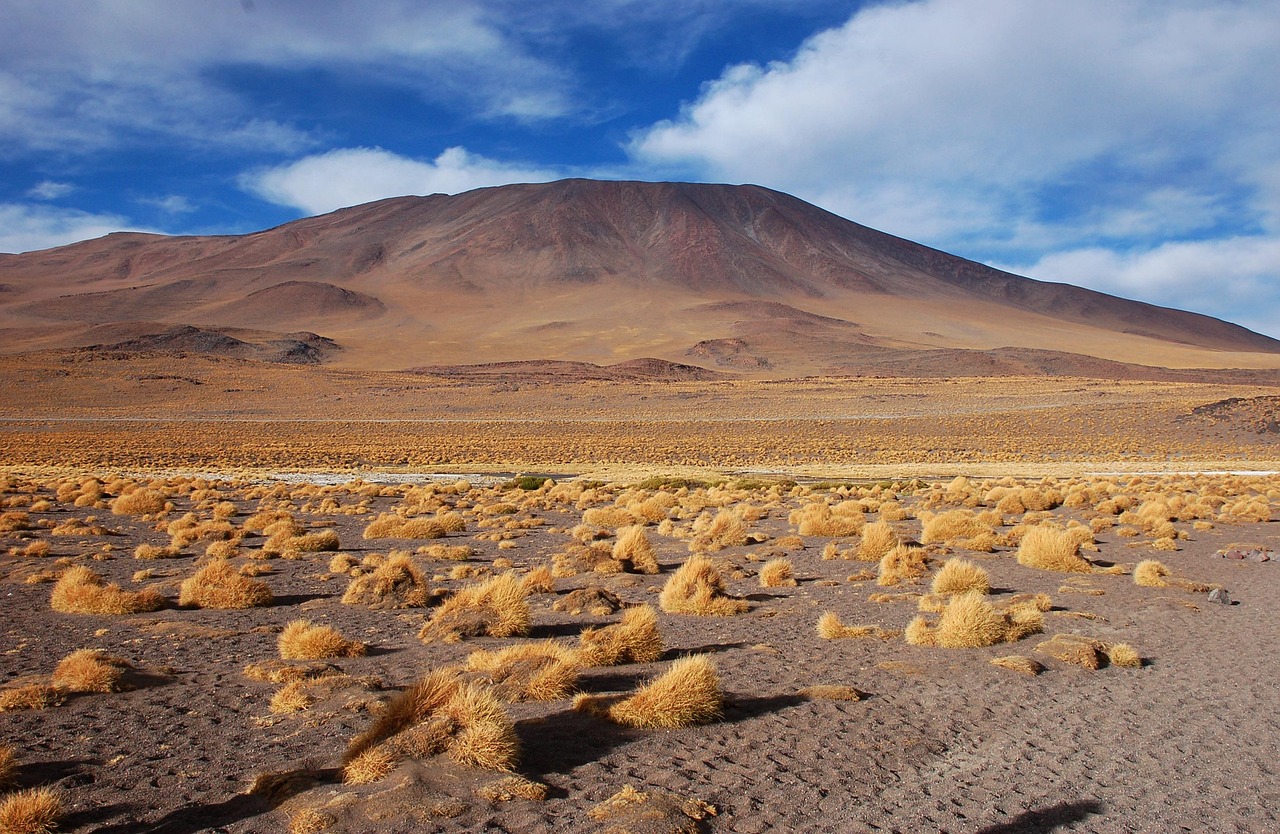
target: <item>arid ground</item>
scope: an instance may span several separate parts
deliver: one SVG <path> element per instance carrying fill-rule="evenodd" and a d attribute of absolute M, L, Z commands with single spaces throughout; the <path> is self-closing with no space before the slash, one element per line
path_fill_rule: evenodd
<path fill-rule="evenodd" d="M 1276 777 L 1280 569 L 1275 519 L 1280 496 L 1272 388 L 1242 384 L 1002 378 L 937 380 L 843 379 L 706 383 L 421 377 L 280 368 L 281 379 L 238 378 L 235 362 L 134 365 L 122 376 L 105 360 L 51 369 L 7 365 L 2 433 L 7 475 L 0 477 L 0 647 L 0 740 L 14 755 L 9 789 L 54 789 L 60 798 L 59 831 L 390 831 L 1274 831 L 1280 824 Z M 608 717 L 608 706 L 689 655 L 709 657 L 716 672 L 684 695 L 710 710 L 683 716 L 681 696 L 637 695 L 651 728 Z M 638 663 L 588 652 L 593 635 L 649 605 L 660 643 Z M 301 618 L 367 647 L 316 660 L 281 658 L 282 631 Z M 401 692 L 434 671 L 470 695 L 470 706 L 406 709 Z M 957 559 L 972 564 L 979 592 L 951 597 L 939 575 Z M 478 764 L 476 703 L 484 702 L 487 731 L 515 744 Z M 63 659 L 81 648 L 101 651 L 108 672 L 79 679 Z M 200 598 L 193 576 L 213 564 L 231 596 Z M 681 609 L 681 565 L 702 556 L 711 562 Z M 493 604 L 476 588 L 497 578 L 518 591 Z M 348 745 L 382 720 L 369 760 Z M 532 646 L 505 665 L 481 653 Z M 479 473 L 553 473 L 548 480 Z"/>

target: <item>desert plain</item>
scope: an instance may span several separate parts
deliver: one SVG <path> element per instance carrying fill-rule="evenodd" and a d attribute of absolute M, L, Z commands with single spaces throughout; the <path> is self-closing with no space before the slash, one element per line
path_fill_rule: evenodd
<path fill-rule="evenodd" d="M 0 661 L 0 738 L 12 753 L 9 797 L 47 788 L 59 797 L 58 831 L 1077 831 L 1274 830 L 1277 824 L 1277 593 L 1275 515 L 1280 496 L 1272 387 L 1204 378 L 1178 382 L 1035 377 L 746 380 L 586 379 L 499 369 L 488 374 L 362 372 L 201 359 L 87 357 L 7 357 L 4 411 L 0 571 L 6 612 Z M 660 726 L 633 726 L 608 711 L 691 656 L 711 662 L 689 693 L 646 701 Z M 652 616 L 641 659 L 593 652 L 591 640 L 636 610 Z M 406 694 L 431 673 L 484 703 L 403 711 Z M 284 630 L 298 620 L 336 630 L 338 642 L 321 649 L 282 651 Z M 199 601 L 192 578 L 211 565 L 257 589 Z M 1063 560 L 1044 566 L 1024 554 L 1029 530 L 1057 535 Z M 947 592 L 938 574 L 958 561 L 982 577 L 969 595 Z M 382 722 L 372 769 L 352 771 L 354 742 Z M 708 560 L 685 592 L 663 593 L 688 561 Z M 67 656 L 93 651 L 108 671 L 77 676 Z M 494 757 L 466 752 L 485 731 L 500 736 Z M 87 603 L 53 605 L 68 577 Z M 451 631 L 446 600 L 469 599 Z M 956 596 L 978 606 L 944 623 Z M 481 588 L 503 579 L 501 602 Z"/>

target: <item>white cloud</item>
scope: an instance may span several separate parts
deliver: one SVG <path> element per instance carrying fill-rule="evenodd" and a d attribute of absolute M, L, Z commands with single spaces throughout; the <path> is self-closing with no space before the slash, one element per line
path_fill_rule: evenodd
<path fill-rule="evenodd" d="M 556 179 L 559 175 L 551 170 L 504 163 L 473 154 L 460 147 L 452 147 L 430 161 L 407 158 L 379 148 L 338 149 L 246 175 L 240 181 L 244 188 L 271 202 L 301 209 L 311 215 L 387 197 L 439 193 L 453 194 L 481 187 L 522 182 L 540 182 Z"/>
<path fill-rule="evenodd" d="M 7 151 L 99 148 L 150 135 L 178 136 L 188 141 L 297 152 L 316 143 L 308 130 L 295 124 L 256 117 L 251 104 L 238 99 L 218 77 L 222 69 L 298 72 L 324 70 L 350 81 L 384 82 L 415 96 L 457 104 L 473 115 L 535 120 L 562 115 L 575 109 L 568 74 L 521 46 L 481 4 L 465 2 L 416 3 L 411 0 L 382 0 L 360 4 L 277 2 L 250 5 L 200 0 L 48 0 L 39 4 L 0 0 L 0 139 L 10 146 Z"/>
<path fill-rule="evenodd" d="M 1125 253 L 1098 247 L 1055 252 L 1029 264 L 999 266 L 1010 271 L 1051 281 L 1069 283 L 1165 306 L 1174 306 L 1224 318 L 1278 338 L 1280 333 L 1280 237 L 1254 236 L 1205 241 L 1168 243 L 1148 250 Z"/>
<path fill-rule="evenodd" d="M 181 195 L 166 195 L 160 196 L 139 197 L 137 202 L 159 209 L 163 213 L 171 215 L 187 214 L 196 211 L 198 207 L 186 197 Z"/>
<path fill-rule="evenodd" d="M 28 197 L 41 200 L 55 200 L 70 194 L 75 190 L 75 186 L 69 183 L 47 180 L 39 182 L 26 192 Z"/>
<path fill-rule="evenodd" d="M 0 205 L 0 252 L 17 253 L 50 248 L 101 236 L 116 231 L 150 231 L 130 226 L 127 220 L 115 215 L 90 213 L 76 210 L 9 203 Z"/>
<path fill-rule="evenodd" d="M 630 150 L 643 163 L 708 179 L 759 182 L 834 206 L 854 219 L 912 237 L 926 227 L 938 243 L 972 240 L 991 245 L 1006 238 L 1009 221 L 1036 219 L 1044 201 L 1043 189 L 1077 183 L 1105 168 L 1113 174 L 1098 200 L 1118 202 L 1120 220 L 1141 225 L 1152 220 L 1125 216 L 1128 200 L 1156 202 L 1171 188 L 1196 193 L 1202 213 L 1212 213 L 1213 190 L 1222 184 L 1262 189 L 1256 161 L 1280 158 L 1275 101 L 1280 99 L 1280 18 L 1271 4 L 1088 0 L 1028 3 L 1021 0 L 929 0 L 870 7 L 854 15 L 844 26 L 813 36 L 788 62 L 730 67 L 676 117 L 635 134 Z M 1170 172 L 1189 177 L 1198 167 L 1204 173 L 1188 186 L 1168 183 Z M 1240 166 L 1235 150 L 1248 144 L 1254 165 Z M 892 227 L 901 215 L 921 226 Z M 1064 233 L 1082 218 L 1064 218 Z M 988 206 L 974 218 L 970 206 Z"/>

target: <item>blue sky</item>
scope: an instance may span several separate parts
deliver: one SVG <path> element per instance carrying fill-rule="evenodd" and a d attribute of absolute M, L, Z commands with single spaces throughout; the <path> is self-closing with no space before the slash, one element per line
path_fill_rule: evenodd
<path fill-rule="evenodd" d="M 911 3 L 814 0 L 544 0 L 439 0 L 432 2 L 288 0 L 0 0 L 0 252 L 28 251 L 130 228 L 179 234 L 241 233 L 372 199 L 572 176 L 758 183 L 797 195 L 852 220 L 1019 273 L 1216 315 L 1280 337 L 1280 4 L 1242 0 L 917 0 Z"/>

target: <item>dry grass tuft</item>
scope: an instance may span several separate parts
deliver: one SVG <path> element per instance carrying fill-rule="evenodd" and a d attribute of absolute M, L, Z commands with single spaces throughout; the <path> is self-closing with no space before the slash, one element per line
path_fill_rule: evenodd
<path fill-rule="evenodd" d="M 1110 665 L 1125 668 L 1140 668 L 1143 664 L 1143 659 L 1136 649 L 1126 643 L 1115 643 L 1106 648 L 1106 652 Z"/>
<path fill-rule="evenodd" d="M 540 565 L 527 573 L 521 580 L 522 584 L 528 594 L 546 594 L 555 592 L 555 580 L 550 569 L 544 565 Z"/>
<path fill-rule="evenodd" d="M 690 557 L 668 580 L 659 597 L 659 605 L 666 612 L 702 616 L 730 616 L 742 613 L 750 608 L 747 601 L 727 595 L 723 578 L 710 558 L 695 555 Z"/>
<path fill-rule="evenodd" d="M 935 514 L 922 514 L 922 530 L 920 541 L 923 545 L 934 542 L 955 542 L 993 533 L 991 526 L 982 520 L 970 510 L 957 509 Z"/>
<path fill-rule="evenodd" d="M 761 568 L 759 572 L 759 582 L 762 587 L 770 588 L 775 587 L 795 587 L 797 582 L 793 574 L 793 566 L 791 561 L 785 558 L 777 558 L 768 561 Z"/>
<path fill-rule="evenodd" d="M 549 789 L 546 784 L 528 779 L 518 775 L 510 775 L 476 788 L 474 792 L 480 798 L 490 802 L 508 802 L 518 798 L 533 801 L 544 801 L 547 797 Z"/>
<path fill-rule="evenodd" d="M 25 683 L 0 689 L 0 713 L 21 710 L 40 710 L 61 704 L 65 699 L 65 692 L 46 683 Z"/>
<path fill-rule="evenodd" d="M 350 605 L 364 605 L 376 610 L 427 606 L 433 595 L 425 577 L 405 552 L 394 553 L 370 573 L 353 578 L 340 602 Z"/>
<path fill-rule="evenodd" d="M 1072 531 L 1046 526 L 1038 526 L 1027 529 L 1022 538 L 1017 553 L 1017 561 L 1024 566 L 1045 570 L 1064 572 L 1091 573 L 1093 569 L 1091 564 L 1079 555 L 1080 539 Z"/>
<path fill-rule="evenodd" d="M 263 581 L 244 576 L 227 560 L 219 559 L 211 562 L 195 574 L 180 584 L 179 605 L 208 609 L 231 610 L 267 606 L 273 602 L 274 597 L 268 585 Z"/>
<path fill-rule="evenodd" d="M 519 578 L 512 573 L 504 573 L 481 584 L 465 587 L 444 601 L 433 617 L 421 630 L 418 636 L 425 642 L 458 642 L 465 638 L 482 636 L 509 637 L 527 634 L 531 623 L 531 613 L 526 597 L 526 592 Z"/>
<path fill-rule="evenodd" d="M 344 756 L 344 780 L 353 783 L 376 781 L 390 772 L 398 761 L 407 758 L 425 758 L 442 754 L 465 766 L 504 771 L 512 771 L 518 759 L 519 745 L 514 726 L 501 702 L 481 685 L 461 682 L 455 670 L 441 669 L 432 672 L 391 700 L 369 729 L 351 741 Z"/>
<path fill-rule="evenodd" d="M 162 493 L 144 488 L 139 488 L 121 495 L 110 503 L 111 512 L 116 515 L 151 515 L 166 512 L 166 499 Z"/>
<path fill-rule="evenodd" d="M 986 595 L 990 593 L 991 587 L 989 574 L 985 569 L 970 561 L 958 558 L 947 560 L 934 578 L 931 587 L 932 594 L 951 595 L 973 591 Z"/>
<path fill-rule="evenodd" d="M 623 565 L 624 570 L 635 573 L 648 574 L 657 574 L 660 570 L 653 548 L 642 525 L 632 525 L 617 530 L 617 538 L 612 550 L 612 557 Z"/>
<path fill-rule="evenodd" d="M 64 657 L 56 667 L 51 680 L 53 686 L 70 692 L 81 693 L 106 693 L 118 691 L 122 688 L 120 684 L 125 675 L 132 667 L 128 662 L 95 649 L 80 649 Z"/>
<path fill-rule="evenodd" d="M 711 552 L 747 544 L 749 540 L 746 521 L 738 510 L 722 509 L 714 517 L 698 519 L 693 526 L 693 536 L 689 545 L 693 552 Z"/>
<path fill-rule="evenodd" d="M 161 594 L 149 589 L 133 592 L 122 590 L 118 585 L 105 583 L 101 577 L 84 566 L 76 566 L 67 570 L 53 587 L 50 603 L 53 610 L 65 613 L 115 615 L 155 611 L 165 606 L 166 600 Z"/>
<path fill-rule="evenodd" d="M 0 831 L 4 834 L 44 834 L 56 829 L 63 812 L 61 796 L 55 790 L 48 788 L 33 788 L 13 793 L 0 800 Z"/>
<path fill-rule="evenodd" d="M 861 512 L 846 514 L 836 514 L 827 503 L 815 502 L 806 505 L 790 514 L 788 521 L 797 526 L 797 532 L 802 536 L 843 537 L 855 535 L 864 528 L 865 520 Z"/>
<path fill-rule="evenodd" d="M 1031 676 L 1038 675 L 1046 669 L 1042 664 L 1032 658 L 1020 655 L 1010 655 L 991 659 L 990 663 L 997 666 Z"/>
<path fill-rule="evenodd" d="M 383 514 L 368 525 L 363 532 L 363 539 L 395 538 L 400 539 L 435 539 L 444 537 L 447 532 L 445 524 L 436 519 L 423 517 L 406 518 L 393 514 Z"/>
<path fill-rule="evenodd" d="M 1170 574 L 1169 569 L 1159 561 L 1150 559 L 1139 562 L 1135 567 L 1133 573 L 1133 580 L 1136 585 L 1148 587 L 1166 587 L 1170 584 L 1166 579 Z"/>
<path fill-rule="evenodd" d="M 717 809 L 713 806 L 695 799 L 683 799 L 677 796 L 656 791 L 642 792 L 627 785 L 607 800 L 586 812 L 588 817 L 596 822 L 608 823 L 601 834 L 644 834 L 662 832 L 666 834 L 697 834 L 703 830 L 703 821 L 717 813 Z"/>
<path fill-rule="evenodd" d="M 585 612 L 593 616 L 608 616 L 623 608 L 624 604 L 616 594 L 602 587 L 591 586 L 575 590 L 558 599 L 551 608 L 555 611 L 572 614 L 576 616 Z"/>
<path fill-rule="evenodd" d="M 16 753 L 12 747 L 4 744 L 0 744 L 0 790 L 11 784 L 17 772 Z"/>
<path fill-rule="evenodd" d="M 313 705 L 314 699 L 307 690 L 305 681 L 297 680 L 287 683 L 273 695 L 269 705 L 270 712 L 277 714 L 292 714 L 306 710 Z"/>
<path fill-rule="evenodd" d="M 633 694 L 620 700 L 583 694 L 574 699 L 573 706 L 575 710 L 599 716 L 622 725 L 643 728 L 675 728 L 713 721 L 720 717 L 723 703 L 716 666 L 707 656 L 695 655 L 676 660 L 665 673 L 642 686 Z"/>
<path fill-rule="evenodd" d="M 922 548 L 899 544 L 885 554 L 881 560 L 876 584 L 882 586 L 893 586 L 923 577 L 928 570 L 925 552 Z"/>
<path fill-rule="evenodd" d="M 896 632 L 887 631 L 877 626 L 869 625 L 848 626 L 843 624 L 835 612 L 827 611 L 822 614 L 816 624 L 816 630 L 819 636 L 825 639 L 843 639 L 847 638 L 856 639 L 870 637 L 875 637 L 883 639 L 890 636 L 896 636 Z"/>
<path fill-rule="evenodd" d="M 597 629 L 589 628 L 581 632 L 578 653 L 580 662 L 586 666 L 609 666 L 630 663 L 646 663 L 658 660 L 666 650 L 657 625 L 657 613 L 650 605 L 643 605 L 624 610 L 621 622 Z"/>
<path fill-rule="evenodd" d="M 470 672 L 483 673 L 490 690 L 501 699 L 508 701 L 551 701 L 566 698 L 572 693 L 580 671 L 578 654 L 574 650 L 549 640 L 539 642 L 518 644 L 496 651 L 475 651 L 467 658 L 466 669 Z"/>
<path fill-rule="evenodd" d="M 314 660 L 330 658 L 363 656 L 367 651 L 367 646 L 363 643 L 345 638 L 333 627 L 326 625 L 315 625 L 304 619 L 296 619 L 287 624 L 279 636 L 278 643 L 280 658 L 288 660 Z"/>
<path fill-rule="evenodd" d="M 946 648 L 969 648 L 989 646 L 1005 642 L 1013 642 L 1043 630 L 1043 615 L 1035 606 L 1028 604 L 1012 606 L 1004 611 L 1000 611 L 990 604 L 982 594 L 971 591 L 953 597 L 941 614 L 936 626 L 930 626 L 923 617 L 916 617 L 908 627 L 906 634 L 907 642 L 917 645 L 939 646 Z"/>
<path fill-rule="evenodd" d="M 899 538 L 891 525 L 884 519 L 867 525 L 862 530 L 862 536 L 854 556 L 860 561 L 871 562 L 879 562 L 892 550 L 900 544 Z"/>

